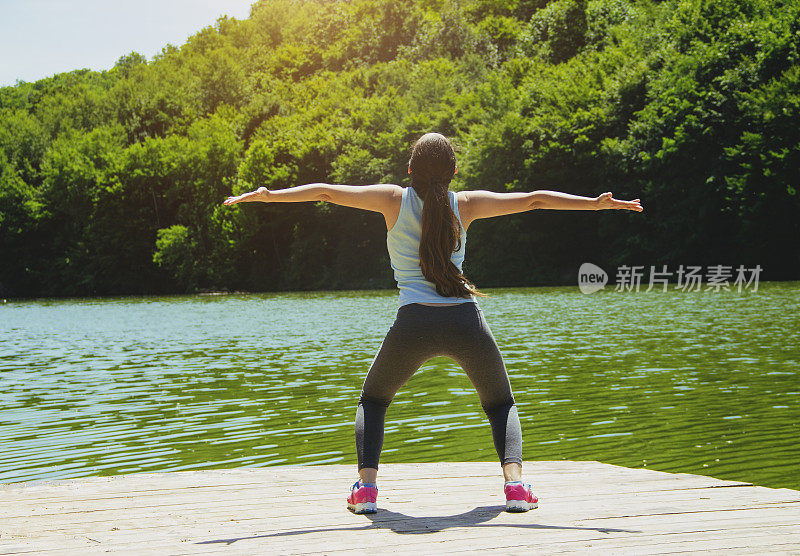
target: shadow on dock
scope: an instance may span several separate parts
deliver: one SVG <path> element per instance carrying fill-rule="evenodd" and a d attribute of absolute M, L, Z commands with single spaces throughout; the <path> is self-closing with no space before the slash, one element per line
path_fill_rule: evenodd
<path fill-rule="evenodd" d="M 368 519 L 373 523 L 359 527 L 312 528 L 259 535 L 202 541 L 195 544 L 232 544 L 238 541 L 292 536 L 313 533 L 352 531 L 361 531 L 373 529 L 388 529 L 397 534 L 423 534 L 436 533 L 454 527 L 494 527 L 554 530 L 576 530 L 606 533 L 620 532 L 625 533 L 642 533 L 638 530 L 619 529 L 603 527 L 585 527 L 546 525 L 531 523 L 512 524 L 508 523 L 487 523 L 505 512 L 505 507 L 501 505 L 479 506 L 467 512 L 449 516 L 416 517 L 393 511 L 380 509 L 374 514 L 363 514 L 364 518 Z M 535 512 L 521 515 L 535 515 Z"/>

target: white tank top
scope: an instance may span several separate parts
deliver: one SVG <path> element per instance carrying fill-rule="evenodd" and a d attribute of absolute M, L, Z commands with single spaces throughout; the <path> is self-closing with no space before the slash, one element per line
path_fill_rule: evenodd
<path fill-rule="evenodd" d="M 434 284 L 426 280 L 421 270 L 419 258 L 419 246 L 421 234 L 421 221 L 423 201 L 412 187 L 403 188 L 401 207 L 397 221 L 387 233 L 387 246 L 393 271 L 399 290 L 399 306 L 417 302 L 432 303 L 449 303 L 476 302 L 474 294 L 467 298 L 461 297 L 445 297 L 438 294 Z M 465 253 L 466 233 L 462 224 L 461 235 L 461 248 L 452 254 L 451 260 L 461 272 Z M 459 222 L 461 222 L 456 193 L 448 189 L 448 194 L 451 206 Z"/>

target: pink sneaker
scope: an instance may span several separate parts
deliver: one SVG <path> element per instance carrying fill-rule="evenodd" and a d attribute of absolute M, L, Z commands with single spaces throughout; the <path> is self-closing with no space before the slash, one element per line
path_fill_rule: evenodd
<path fill-rule="evenodd" d="M 504 489 L 506 497 L 506 511 L 511 512 L 524 512 L 538 508 L 538 499 L 531 491 L 531 485 L 523 483 L 522 481 L 511 481 L 505 483 Z"/>
<path fill-rule="evenodd" d="M 351 493 L 347 499 L 348 509 L 357 514 L 375 513 L 377 510 L 376 502 L 378 490 L 375 483 L 370 483 L 362 484 L 359 479 L 351 488 Z"/>

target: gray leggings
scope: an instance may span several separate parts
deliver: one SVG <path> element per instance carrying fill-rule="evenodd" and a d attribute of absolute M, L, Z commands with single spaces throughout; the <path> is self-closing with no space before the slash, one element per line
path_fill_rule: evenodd
<path fill-rule="evenodd" d="M 355 428 L 358 468 L 377 468 L 383 444 L 385 413 L 395 395 L 421 365 L 433 357 L 448 356 L 461 366 L 476 389 L 483 409 L 489 419 L 494 443 L 501 464 L 513 462 L 522 463 L 522 442 L 521 427 L 507 372 L 498 346 L 479 306 L 472 301 L 451 306 L 429 306 L 413 303 L 399 307 L 396 318 L 372 363 L 363 385 L 356 414 Z"/>

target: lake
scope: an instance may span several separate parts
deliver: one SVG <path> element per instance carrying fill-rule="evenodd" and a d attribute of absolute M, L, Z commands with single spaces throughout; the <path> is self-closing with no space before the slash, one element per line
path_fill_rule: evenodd
<path fill-rule="evenodd" d="M 354 414 L 364 376 L 396 314 L 397 290 L 14 301 L 0 304 L 0 483 L 143 472 L 279 465 L 351 463 L 356 478 Z M 800 489 L 800 341 L 800 282 L 761 282 L 757 291 L 614 291 L 609 288 L 586 296 L 575 287 L 486 289 L 491 297 L 478 299 L 506 362 L 523 427 L 523 455 L 526 460 L 586 459 L 622 465 L 748 481 L 765 486 Z M 469 380 L 453 360 L 441 357 L 427 361 L 398 394 L 388 411 L 382 462 L 496 461 L 489 425 Z"/>

